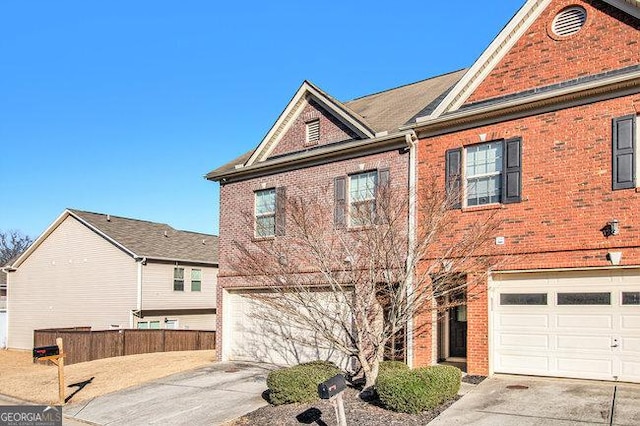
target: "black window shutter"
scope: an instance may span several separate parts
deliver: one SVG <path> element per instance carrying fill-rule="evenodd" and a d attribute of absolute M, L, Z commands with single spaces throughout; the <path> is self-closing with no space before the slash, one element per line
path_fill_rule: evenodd
<path fill-rule="evenodd" d="M 634 144 L 635 136 L 635 115 L 630 115 L 613 119 L 612 128 L 612 170 L 613 190 L 631 188 L 635 187 L 635 148 Z"/>
<path fill-rule="evenodd" d="M 378 186 L 382 188 L 388 187 L 390 178 L 390 173 L 389 169 L 380 169 L 378 172 Z"/>
<path fill-rule="evenodd" d="M 286 218 L 286 191 L 285 187 L 276 187 L 276 203 L 275 232 L 276 236 L 285 236 Z"/>
<path fill-rule="evenodd" d="M 334 178 L 334 190 L 335 194 L 334 205 L 334 225 L 337 227 L 344 227 L 346 224 L 346 177 L 344 176 Z"/>
<path fill-rule="evenodd" d="M 462 148 L 446 150 L 446 175 L 445 180 L 447 197 L 456 197 L 452 204 L 452 208 L 461 208 L 461 170 Z"/>
<path fill-rule="evenodd" d="M 504 146 L 502 186 L 502 203 L 506 204 L 520 202 L 521 200 L 522 184 L 521 180 L 522 168 L 522 138 L 513 138 L 505 141 Z"/>

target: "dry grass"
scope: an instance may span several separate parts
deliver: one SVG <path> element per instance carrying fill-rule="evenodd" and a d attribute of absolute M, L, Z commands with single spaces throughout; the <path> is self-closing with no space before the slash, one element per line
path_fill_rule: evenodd
<path fill-rule="evenodd" d="M 93 379 L 91 383 L 78 392 L 68 403 L 75 403 L 173 374 L 211 364 L 215 359 L 215 350 L 207 351 L 191 351 L 144 354 L 104 359 L 65 366 L 65 385 L 69 385 Z M 46 404 L 58 402 L 58 390 L 57 367 L 47 362 L 32 363 L 31 351 L 0 350 L 0 393 L 23 400 Z M 69 386 L 66 390 L 67 397 L 78 388 Z"/>

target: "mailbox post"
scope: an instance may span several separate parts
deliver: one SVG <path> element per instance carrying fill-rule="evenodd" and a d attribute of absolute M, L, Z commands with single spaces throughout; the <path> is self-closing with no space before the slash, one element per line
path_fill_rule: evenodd
<path fill-rule="evenodd" d="M 318 394 L 321 399 L 328 399 L 334 407 L 338 426 L 347 426 L 346 417 L 344 409 L 344 404 L 342 396 L 343 391 L 346 389 L 346 382 L 343 375 L 339 374 L 318 385 Z"/>
<path fill-rule="evenodd" d="M 33 352 L 33 356 L 35 360 L 40 361 L 48 360 L 58 366 L 59 395 L 60 405 L 65 405 L 65 391 L 64 368 L 64 354 L 62 338 L 56 338 L 56 345 L 52 346 L 34 347 Z"/>

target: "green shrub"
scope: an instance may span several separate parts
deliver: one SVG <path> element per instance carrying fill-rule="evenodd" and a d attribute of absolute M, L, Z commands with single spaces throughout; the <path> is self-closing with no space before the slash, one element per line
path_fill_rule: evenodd
<path fill-rule="evenodd" d="M 277 370 L 270 372 L 267 378 L 267 384 L 269 391 L 269 398 L 271 403 L 275 405 L 302 402 L 311 402 L 318 399 L 318 385 L 341 372 L 333 363 L 325 361 L 315 361 Z"/>
<path fill-rule="evenodd" d="M 461 375 L 460 370 L 454 367 L 446 366 L 433 366 L 435 367 L 419 368 L 414 370 L 402 369 L 387 370 L 384 374 L 379 375 L 376 385 L 377 392 L 382 403 L 389 409 L 400 412 L 415 414 L 434 408 L 446 400 L 455 396 L 459 390 Z"/>
<path fill-rule="evenodd" d="M 379 367 L 379 375 L 384 374 L 388 372 L 393 372 L 399 370 L 410 370 L 406 363 L 399 361 L 381 361 Z"/>

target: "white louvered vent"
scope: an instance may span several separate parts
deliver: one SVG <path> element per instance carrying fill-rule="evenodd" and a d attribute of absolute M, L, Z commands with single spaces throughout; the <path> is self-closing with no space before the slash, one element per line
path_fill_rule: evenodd
<path fill-rule="evenodd" d="M 306 124 L 306 143 L 311 144 L 317 142 L 320 138 L 320 120 L 314 120 Z"/>
<path fill-rule="evenodd" d="M 587 16 L 587 12 L 583 7 L 577 6 L 572 6 L 560 12 L 554 19 L 552 25 L 552 29 L 555 35 L 565 37 L 577 33 L 585 24 Z"/>

